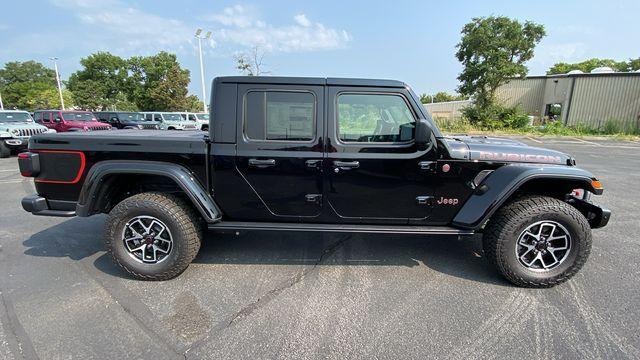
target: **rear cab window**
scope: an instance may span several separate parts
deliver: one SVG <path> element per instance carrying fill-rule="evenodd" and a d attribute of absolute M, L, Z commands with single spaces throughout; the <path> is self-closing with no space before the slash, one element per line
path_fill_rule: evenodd
<path fill-rule="evenodd" d="M 314 140 L 316 136 L 315 115 L 315 105 L 316 101 L 314 93 L 302 91 L 265 90 L 253 90 L 246 93 L 244 100 L 244 126 L 243 131 L 245 138 L 251 141 L 272 141 L 305 142 Z"/>

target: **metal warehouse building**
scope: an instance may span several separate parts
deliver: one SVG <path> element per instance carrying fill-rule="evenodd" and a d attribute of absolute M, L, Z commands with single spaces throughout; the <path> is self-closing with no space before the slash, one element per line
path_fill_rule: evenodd
<path fill-rule="evenodd" d="M 640 72 L 627 73 L 606 72 L 602 73 L 575 73 L 545 76 L 531 76 L 524 79 L 513 79 L 498 89 L 497 94 L 498 99 L 505 105 L 510 106 L 520 105 L 529 114 L 539 117 L 558 114 L 558 119 L 566 125 L 573 126 L 579 124 L 592 128 L 603 129 L 607 122 L 612 122 L 621 130 L 631 130 L 640 129 Z M 425 108 L 431 113 L 434 118 L 455 119 L 460 118 L 462 109 L 472 103 L 467 100 L 449 102 L 424 104 Z"/>
<path fill-rule="evenodd" d="M 602 128 L 608 122 L 614 122 L 619 128 L 628 130 L 640 128 L 640 72 L 626 73 L 604 72 L 606 73 L 573 73 L 560 75 L 542 76 L 534 76 L 523 79 L 514 79 L 499 88 L 497 96 L 505 105 L 510 106 L 520 105 L 527 113 L 537 116 L 548 116 L 554 112 L 559 113 L 558 118 L 566 125 L 582 124 L 594 128 Z"/>

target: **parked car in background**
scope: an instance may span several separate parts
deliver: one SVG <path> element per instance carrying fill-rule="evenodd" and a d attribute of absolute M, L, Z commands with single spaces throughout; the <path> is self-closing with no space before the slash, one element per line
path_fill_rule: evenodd
<path fill-rule="evenodd" d="M 181 113 L 180 113 L 183 118 L 184 119 L 196 122 L 196 126 L 201 130 L 206 131 L 208 131 L 209 127 L 209 114 L 207 113 L 199 113 L 183 112 Z"/>
<path fill-rule="evenodd" d="M 160 129 L 159 123 L 154 121 L 145 121 L 145 117 L 142 113 L 136 112 L 94 112 L 94 114 L 98 120 L 110 124 L 115 129 L 143 129 L 147 130 Z"/>
<path fill-rule="evenodd" d="M 54 129 L 58 132 L 79 131 L 87 131 L 110 130 L 112 128 L 108 123 L 99 122 L 91 112 L 85 111 L 72 111 L 50 110 L 38 110 L 34 112 L 34 119 L 36 123 L 41 124 L 50 129 Z"/>
<path fill-rule="evenodd" d="M 160 129 L 165 130 L 197 130 L 198 128 L 195 121 L 190 121 L 183 118 L 180 113 L 174 112 L 144 112 L 145 120 L 148 121 L 156 121 L 159 125 Z"/>
<path fill-rule="evenodd" d="M 4 110 L 0 112 L 0 158 L 9 157 L 12 151 L 16 152 L 27 148 L 29 138 L 33 135 L 48 132 L 55 133 L 55 130 L 49 130 L 44 126 L 34 123 L 32 116 L 27 111 L 13 110 Z"/>
<path fill-rule="evenodd" d="M 200 125 L 200 129 L 204 131 L 208 131 L 209 127 L 209 114 L 207 113 L 196 113 L 196 120 Z"/>

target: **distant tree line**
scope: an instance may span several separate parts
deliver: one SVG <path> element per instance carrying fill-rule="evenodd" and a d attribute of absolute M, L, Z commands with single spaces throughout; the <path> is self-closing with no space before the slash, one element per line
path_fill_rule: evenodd
<path fill-rule="evenodd" d="M 470 97 L 458 94 L 450 94 L 446 92 L 441 91 L 433 95 L 428 94 L 424 94 L 420 95 L 420 100 L 422 104 L 435 103 L 455 101 L 468 100 Z"/>
<path fill-rule="evenodd" d="M 107 52 L 98 52 L 80 60 L 81 69 L 70 75 L 63 92 L 66 107 L 74 106 L 82 109 L 94 111 L 111 109 L 137 111 L 157 110 L 162 111 L 199 111 L 203 105 L 197 96 L 188 94 L 188 87 L 190 80 L 190 72 L 180 66 L 175 55 L 163 51 L 151 56 L 137 56 L 126 59 Z M 0 72 L 0 89 L 5 107 L 29 110 L 60 107 L 54 71 L 35 61 L 24 62 L 8 62 Z"/>
<path fill-rule="evenodd" d="M 612 59 L 605 59 L 594 58 L 576 63 L 566 63 L 562 62 L 554 64 L 547 72 L 547 75 L 561 74 L 565 74 L 573 70 L 579 70 L 585 73 L 588 73 L 599 67 L 609 67 L 618 72 L 627 72 L 640 70 L 640 58 L 635 59 L 631 59 L 627 61 L 616 61 Z"/>

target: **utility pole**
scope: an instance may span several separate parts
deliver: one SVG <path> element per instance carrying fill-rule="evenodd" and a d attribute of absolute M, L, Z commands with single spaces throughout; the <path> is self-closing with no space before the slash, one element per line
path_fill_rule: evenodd
<path fill-rule="evenodd" d="M 203 29 L 197 29 L 195 35 L 198 40 L 199 50 L 199 60 L 200 64 L 201 82 L 202 92 L 203 110 L 206 114 L 208 111 L 206 103 L 206 91 L 204 74 L 204 70 L 202 52 L 202 45 L 201 43 L 202 39 L 208 40 L 211 36 L 211 31 L 208 31 L 204 37 L 201 36 Z"/>
<path fill-rule="evenodd" d="M 58 58 L 56 57 L 51 57 L 50 60 L 54 61 L 54 66 L 56 77 L 57 86 L 61 104 L 61 110 L 65 110 L 64 102 L 62 92 L 57 63 Z"/>
<path fill-rule="evenodd" d="M 0 110 L 4 110 L 4 108 L 2 98 L 1 91 L 0 93 Z"/>

